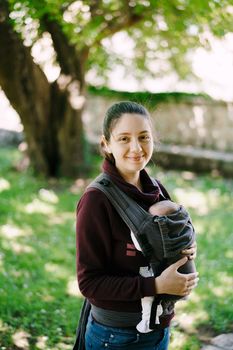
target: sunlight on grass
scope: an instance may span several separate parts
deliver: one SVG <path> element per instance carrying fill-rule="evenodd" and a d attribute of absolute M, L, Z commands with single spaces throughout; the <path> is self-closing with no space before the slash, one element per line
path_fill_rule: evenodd
<path fill-rule="evenodd" d="M 71 350 L 71 349 L 70 345 L 67 344 L 63 342 L 59 342 L 56 346 L 56 348 L 51 348 L 51 350 Z"/>
<path fill-rule="evenodd" d="M 2 319 L 0 319 L 0 332 L 3 333 L 8 331 L 9 327 L 4 323 Z"/>
<path fill-rule="evenodd" d="M 51 302 L 55 300 L 55 297 L 48 294 L 41 296 L 41 300 L 47 302 Z"/>
<path fill-rule="evenodd" d="M 173 336 L 171 340 L 171 349 L 182 349 L 187 339 L 187 336 L 183 333 L 177 331 L 173 331 Z"/>
<path fill-rule="evenodd" d="M 39 199 L 36 198 L 30 203 L 25 206 L 25 212 L 29 214 L 36 213 L 47 214 L 51 214 L 55 212 L 55 207 L 50 204 L 48 204 Z"/>
<path fill-rule="evenodd" d="M 23 271 L 22 270 L 18 271 L 13 270 L 12 272 L 11 270 L 11 274 L 13 278 L 17 278 L 22 277 L 24 278 L 25 277 Z"/>
<path fill-rule="evenodd" d="M 50 272 L 55 276 L 59 278 L 65 278 L 69 275 L 69 271 L 65 267 L 60 264 L 57 264 L 49 262 L 47 263 L 46 263 L 44 267 L 46 271 Z"/>
<path fill-rule="evenodd" d="M 83 297 L 79 289 L 77 281 L 77 278 L 76 277 L 74 278 L 68 282 L 67 287 L 67 294 L 72 295 L 70 296 L 81 297 L 79 296 Z"/>
<path fill-rule="evenodd" d="M 196 330 L 195 325 L 196 325 L 198 321 L 208 320 L 208 315 L 207 311 L 203 310 L 200 308 L 198 308 L 198 303 L 196 306 L 196 312 L 194 313 L 189 313 L 182 310 L 181 308 L 177 307 L 177 311 L 176 320 L 180 327 L 185 330 L 189 332 L 194 332 L 195 334 Z"/>
<path fill-rule="evenodd" d="M 0 178 L 0 192 L 10 189 L 10 182 L 7 180 L 3 178 Z"/>
<path fill-rule="evenodd" d="M 197 292 L 193 291 L 190 295 L 187 300 L 182 300 L 177 302 L 176 305 L 176 315 L 175 320 L 174 322 L 178 324 L 181 329 L 185 330 L 185 332 L 190 333 L 196 333 L 196 325 L 200 321 L 208 321 L 209 317 L 208 316 L 208 312 L 200 307 L 202 298 L 202 296 L 198 295 Z M 191 304 L 195 310 L 195 312 L 192 312 L 188 311 Z"/>
<path fill-rule="evenodd" d="M 80 178 L 75 181 L 63 178 L 58 180 L 52 179 L 47 180 L 33 174 L 30 169 L 20 174 L 11 165 L 20 155 L 18 151 L 13 149 L 0 149 L 0 167 L 2 183 L 0 210 L 0 349 L 12 349 L 71 350 L 75 335 L 75 331 L 83 298 L 79 290 L 76 277 L 75 246 L 75 213 L 77 202 L 85 187 L 90 183 L 91 179 Z M 176 303 L 176 314 L 172 329 L 172 343 L 168 350 L 200 350 L 199 340 L 207 330 L 211 330 L 211 335 L 232 331 L 233 306 L 233 267 L 232 263 L 233 255 L 233 215 L 233 183 L 231 179 L 214 178 L 189 172 L 163 171 L 155 167 L 150 169 L 151 175 L 158 178 L 165 186 L 173 198 L 185 206 L 189 211 L 197 233 L 198 249 L 196 264 L 200 279 L 198 286 L 191 294 L 188 300 Z M 100 157 L 96 163 L 95 177 L 100 168 Z M 158 171 L 157 175 L 151 170 Z"/>
<path fill-rule="evenodd" d="M 233 259 L 233 250 L 231 249 L 232 250 L 227 250 L 225 253 L 225 257 L 231 259 Z"/>
<path fill-rule="evenodd" d="M 58 197 L 55 193 L 54 191 L 45 189 L 40 189 L 39 192 L 39 196 L 43 201 L 47 201 L 46 202 L 55 204 L 59 202 L 59 198 Z"/>
<path fill-rule="evenodd" d="M 228 292 L 229 294 L 232 292 L 233 284 L 233 277 L 228 276 L 225 272 L 221 271 L 216 274 L 216 276 L 218 279 L 220 283 L 221 284 L 213 286 L 213 293 L 218 297 L 224 297 Z"/>
<path fill-rule="evenodd" d="M 47 344 L 48 337 L 46 336 L 40 336 L 37 338 L 36 347 L 37 349 L 44 350 L 48 349 Z"/>
<path fill-rule="evenodd" d="M 5 242 L 3 243 L 3 247 L 7 249 L 11 249 L 14 252 L 18 254 L 27 253 L 32 253 L 36 251 L 30 246 L 25 244 L 21 244 L 16 242 L 10 241 L 12 242 L 8 241 L 10 242 Z"/>
<path fill-rule="evenodd" d="M 200 348 L 199 343 L 194 340 L 193 342 L 189 335 L 184 333 L 177 329 L 174 329 L 172 330 L 171 343 L 169 347 L 169 350 L 199 350 Z"/>
<path fill-rule="evenodd" d="M 201 297 L 200 297 L 199 293 L 198 295 L 196 291 L 197 289 L 198 290 L 198 286 L 197 288 L 196 286 L 196 290 L 193 291 L 192 292 L 189 296 L 187 300 L 187 302 L 192 301 L 193 303 L 197 303 L 200 302 Z"/>
<path fill-rule="evenodd" d="M 28 350 L 29 348 L 29 343 L 28 339 L 30 336 L 30 334 L 22 330 L 18 330 L 20 331 L 15 332 L 12 337 L 13 341 L 13 344 L 17 346 L 20 349 Z"/>
<path fill-rule="evenodd" d="M 27 229 L 23 229 L 19 227 L 12 224 L 4 224 L 0 229 L 0 234 L 1 236 L 11 240 L 14 240 L 19 237 L 27 236 L 32 235 L 32 231 L 31 228 L 27 227 Z"/>
<path fill-rule="evenodd" d="M 58 225 L 60 224 L 64 224 L 66 221 L 71 220 L 75 221 L 75 215 L 74 211 L 73 213 L 68 212 L 65 212 L 57 214 L 56 213 L 48 218 L 49 223 L 52 224 Z"/>
<path fill-rule="evenodd" d="M 179 203 L 183 205 L 187 208 L 192 208 L 197 210 L 198 214 L 203 215 L 207 214 L 209 210 L 209 206 L 206 197 L 203 193 L 199 191 L 191 190 L 187 191 L 187 190 L 180 188 L 174 189 L 174 193 Z"/>
<path fill-rule="evenodd" d="M 18 254 L 25 253 L 30 253 L 34 252 L 34 249 L 30 246 L 24 243 L 24 244 L 17 242 L 17 239 L 21 237 L 25 237 L 33 235 L 32 234 L 32 229 L 29 227 L 23 229 L 13 224 L 4 224 L 0 229 L 0 237 L 2 237 L 6 239 L 2 241 L 2 245 L 5 249 L 9 249 Z"/>

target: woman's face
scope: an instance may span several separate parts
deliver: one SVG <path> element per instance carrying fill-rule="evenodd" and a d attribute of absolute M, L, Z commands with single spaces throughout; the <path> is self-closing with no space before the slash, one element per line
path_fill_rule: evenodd
<path fill-rule="evenodd" d="M 115 164 L 121 175 L 126 176 L 134 175 L 144 168 L 149 161 L 152 155 L 153 151 L 153 139 L 151 127 L 150 122 L 143 116 L 139 114 L 123 114 L 116 122 L 113 128 L 109 142 L 107 142 L 107 151 L 113 155 L 115 160 Z"/>

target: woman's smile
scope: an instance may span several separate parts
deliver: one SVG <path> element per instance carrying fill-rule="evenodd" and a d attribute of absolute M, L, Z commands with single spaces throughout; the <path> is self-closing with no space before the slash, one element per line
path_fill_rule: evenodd
<path fill-rule="evenodd" d="M 127 159 L 134 162 L 139 162 L 143 161 L 144 155 L 138 155 L 136 156 L 126 156 Z"/>
<path fill-rule="evenodd" d="M 153 149 L 153 138 L 150 124 L 148 120 L 137 114 L 123 114 L 114 127 L 110 139 L 106 144 L 106 146 L 115 159 L 115 166 L 126 181 L 130 183 L 138 183 L 139 173 L 146 165 L 149 161 L 152 155 Z"/>

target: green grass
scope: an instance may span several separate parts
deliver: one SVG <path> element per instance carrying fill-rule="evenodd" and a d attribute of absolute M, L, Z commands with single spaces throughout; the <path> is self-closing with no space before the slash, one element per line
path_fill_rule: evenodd
<path fill-rule="evenodd" d="M 77 291 L 75 264 L 75 213 L 76 203 L 82 191 L 69 180 L 63 179 L 57 181 L 53 179 L 49 180 L 33 176 L 31 170 L 20 174 L 14 169 L 14 165 L 19 159 L 20 155 L 18 151 L 13 149 L 1 149 L 0 154 L 0 288 L 0 349 L 14 349 L 13 338 L 16 344 L 24 341 L 30 349 L 39 349 L 39 342 L 44 343 L 44 349 L 70 349 L 73 342 L 82 299 Z M 26 345 L 20 348 L 27 349 Z"/>
<path fill-rule="evenodd" d="M 71 349 L 73 342 L 82 299 L 78 292 L 76 281 L 75 260 L 75 212 L 76 204 L 87 182 L 84 178 L 74 182 L 65 178 L 58 180 L 35 177 L 30 169 L 25 172 L 18 173 L 14 167 L 21 155 L 16 149 L 4 148 L 0 150 L 0 349 L 44 349 L 48 350 Z M 198 250 L 197 267 L 200 274 L 199 285 L 188 301 L 177 303 L 177 315 L 172 330 L 171 350 L 200 350 L 200 340 L 206 335 L 232 331 L 233 327 L 233 295 L 232 291 L 233 283 L 233 218 L 232 214 L 233 206 L 232 196 L 233 190 L 233 181 L 207 176 L 196 176 L 192 173 L 169 171 L 164 172 L 152 166 L 149 171 L 158 177 L 166 186 L 174 199 L 184 204 L 191 214 L 197 232 Z M 95 158 L 96 170 L 92 173 L 93 178 L 98 171 L 100 160 Z"/>
<path fill-rule="evenodd" d="M 200 341 L 221 333 L 229 332 L 233 331 L 233 295 L 232 291 L 233 285 L 233 218 L 232 214 L 233 208 L 233 181 L 220 178 L 214 178 L 210 176 L 198 176 L 192 173 L 171 171 L 157 173 L 157 175 L 166 186 L 174 199 L 185 206 L 191 215 L 197 233 L 198 253 L 196 264 L 200 279 L 198 286 L 190 296 L 189 300 L 177 303 L 177 315 L 175 319 L 175 326 L 172 330 L 172 337 L 171 350 L 193 350 L 200 349 Z"/>

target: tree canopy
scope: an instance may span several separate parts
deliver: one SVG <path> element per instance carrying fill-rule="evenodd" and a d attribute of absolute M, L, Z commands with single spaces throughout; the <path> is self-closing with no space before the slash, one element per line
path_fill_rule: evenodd
<path fill-rule="evenodd" d="M 61 174 L 72 175 L 78 174 L 85 161 L 83 141 L 84 137 L 81 117 L 85 98 L 85 88 L 87 73 L 92 71 L 104 81 L 116 63 L 125 65 L 133 75 L 143 76 L 145 71 L 150 71 L 152 76 L 158 76 L 170 70 L 174 70 L 184 77 L 190 72 L 186 63 L 186 53 L 199 46 L 208 47 L 211 36 L 222 37 L 233 29 L 233 0 L 171 0 L 167 1 L 145 0 L 91 0 L 87 1 L 37 0 L 0 0 L 0 84 L 11 103 L 21 117 L 32 162 L 36 170 L 49 175 L 57 176 Z M 45 33 L 49 33 L 54 50 L 54 61 L 60 69 L 60 75 L 54 83 L 49 82 L 41 67 L 33 59 L 31 52 L 33 46 Z M 134 52 L 130 55 L 120 55 L 111 49 L 111 37 L 121 31 L 130 42 Z M 162 66 L 161 59 L 165 62 Z"/>
<path fill-rule="evenodd" d="M 56 38 L 52 34 L 48 24 L 52 22 L 58 26 L 70 44 L 74 46 L 77 53 L 87 55 L 88 59 L 85 63 L 85 70 L 96 69 L 100 76 L 107 76 L 107 72 L 113 68 L 114 63 L 119 63 L 135 68 L 134 72 L 143 72 L 147 69 L 153 73 L 152 63 L 163 60 L 170 61 L 169 69 L 174 69 L 184 77 L 187 72 L 187 65 L 184 65 L 185 55 L 190 49 L 202 46 L 209 48 L 209 41 L 212 35 L 220 38 L 229 32 L 233 31 L 233 1 L 205 0 L 173 0 L 169 1 L 145 0 L 134 1 L 118 0 L 91 0 L 87 1 L 35 0 L 10 0 L 11 10 L 10 16 L 14 23 L 16 30 L 29 42 L 33 43 L 46 31 L 51 33 L 59 64 L 64 73 L 69 73 L 65 66 L 65 62 L 59 57 L 62 53 L 56 44 Z M 134 57 L 129 58 L 121 57 L 111 51 L 105 39 L 120 31 L 124 31 L 129 38 L 133 41 Z M 165 72 L 169 67 L 164 65 Z"/>

